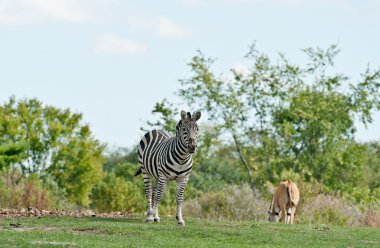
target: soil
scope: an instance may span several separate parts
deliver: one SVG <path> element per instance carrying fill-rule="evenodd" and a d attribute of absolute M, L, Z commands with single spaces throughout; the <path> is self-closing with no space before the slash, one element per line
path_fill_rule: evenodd
<path fill-rule="evenodd" d="M 84 217 L 94 217 L 113 218 L 132 217 L 132 212 L 120 212 L 120 211 L 108 213 L 97 213 L 90 210 L 79 210 L 73 211 L 54 209 L 56 210 L 41 210 L 31 207 L 27 208 L 17 209 L 0 209 L 0 218 L 17 217 L 32 217 L 55 216 L 61 216 Z"/>

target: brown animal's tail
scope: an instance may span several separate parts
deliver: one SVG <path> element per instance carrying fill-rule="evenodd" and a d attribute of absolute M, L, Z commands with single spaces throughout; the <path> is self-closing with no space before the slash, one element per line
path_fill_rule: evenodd
<path fill-rule="evenodd" d="M 288 199 L 289 198 L 293 208 L 294 207 L 296 206 L 296 205 L 294 201 L 292 191 L 290 187 L 290 182 L 289 180 L 286 188 L 286 190 L 288 195 Z"/>

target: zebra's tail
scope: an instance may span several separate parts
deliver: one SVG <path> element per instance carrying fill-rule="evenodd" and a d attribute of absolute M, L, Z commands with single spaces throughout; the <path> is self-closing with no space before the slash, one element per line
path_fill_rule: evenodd
<path fill-rule="evenodd" d="M 142 169 L 140 166 L 139 168 L 134 175 L 135 176 L 137 176 L 142 173 Z"/>

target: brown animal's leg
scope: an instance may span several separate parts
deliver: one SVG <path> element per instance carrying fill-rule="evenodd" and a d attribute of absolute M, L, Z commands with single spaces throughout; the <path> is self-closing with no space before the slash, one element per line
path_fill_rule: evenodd
<path fill-rule="evenodd" d="M 288 208 L 287 208 L 285 220 L 285 224 L 291 224 L 292 218 L 291 218 L 293 213 L 292 210 L 292 208 L 290 207 Z"/>
<path fill-rule="evenodd" d="M 286 212 L 286 208 L 281 208 L 281 210 L 280 215 L 282 219 L 283 217 L 283 219 L 286 225 L 287 217 Z"/>
<path fill-rule="evenodd" d="M 280 207 L 275 207 L 274 212 L 275 213 L 274 220 L 276 223 L 279 222 L 282 212 L 283 212 L 282 209 L 278 208 Z"/>
<path fill-rule="evenodd" d="M 296 209 L 296 207 L 292 207 L 292 211 L 291 215 L 290 224 L 293 224 L 294 217 Z"/>

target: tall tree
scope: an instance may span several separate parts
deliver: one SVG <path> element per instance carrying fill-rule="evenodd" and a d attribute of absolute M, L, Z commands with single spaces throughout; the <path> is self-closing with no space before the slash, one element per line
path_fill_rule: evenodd
<path fill-rule="evenodd" d="M 4 168 L 8 168 L 15 164 L 18 164 L 27 157 L 26 152 L 27 147 L 26 144 L 22 143 L 8 143 L 10 144 L 6 144 L 0 145 L 0 170 Z"/>
<path fill-rule="evenodd" d="M 94 138 L 87 124 L 82 124 L 82 115 L 77 113 L 73 113 L 68 109 L 60 109 L 50 106 L 44 106 L 38 99 L 26 99 L 18 101 L 12 96 L 9 101 L 0 106 L 0 143 L 5 144 L 9 143 L 16 144 L 24 144 L 22 146 L 25 156 L 18 160 L 16 162 L 24 175 L 34 173 L 38 173 L 44 178 L 52 176 L 59 186 L 65 190 L 70 201 L 83 205 L 89 205 L 88 196 L 92 187 L 101 178 L 102 162 L 102 153 L 105 147 L 99 141 Z"/>
<path fill-rule="evenodd" d="M 361 176 L 360 170 L 363 159 L 361 146 L 354 141 L 354 120 L 359 117 L 364 124 L 371 123 L 373 112 L 380 109 L 380 70 L 366 70 L 359 82 L 354 82 L 345 75 L 333 72 L 335 57 L 339 54 L 339 50 L 335 44 L 326 49 L 308 48 L 303 50 L 309 61 L 303 66 L 291 63 L 282 53 L 276 63 L 271 62 L 268 56 L 258 51 L 253 44 L 246 57 L 252 65 L 244 72 L 232 68 L 230 74 L 217 76 L 212 68 L 215 61 L 199 52 L 194 56 L 189 64 L 192 73 L 190 77 L 180 80 L 182 87 L 177 93 L 188 105 L 203 110 L 223 139 L 233 145 L 237 157 L 249 177 L 250 186 L 254 188 L 255 180 L 265 171 L 265 180 L 277 180 L 283 170 L 294 170 L 308 177 L 313 177 L 336 188 L 348 181 L 352 182 Z M 356 172 L 349 175 L 343 172 L 351 170 Z"/>
<path fill-rule="evenodd" d="M 249 162 L 244 154 L 244 132 L 247 119 L 247 110 L 246 106 L 239 96 L 242 94 L 241 80 L 231 80 L 216 77 L 211 70 L 211 66 L 214 60 L 210 58 L 206 58 L 200 51 L 198 55 L 193 57 L 189 65 L 193 74 L 192 78 L 180 80 L 183 87 L 177 93 L 191 106 L 195 106 L 208 113 L 209 120 L 213 120 L 215 127 L 228 133 L 231 137 L 233 141 L 235 149 L 239 157 L 241 163 L 245 169 L 249 180 L 250 186 L 254 188 L 253 174 L 252 176 L 253 166 Z"/>

